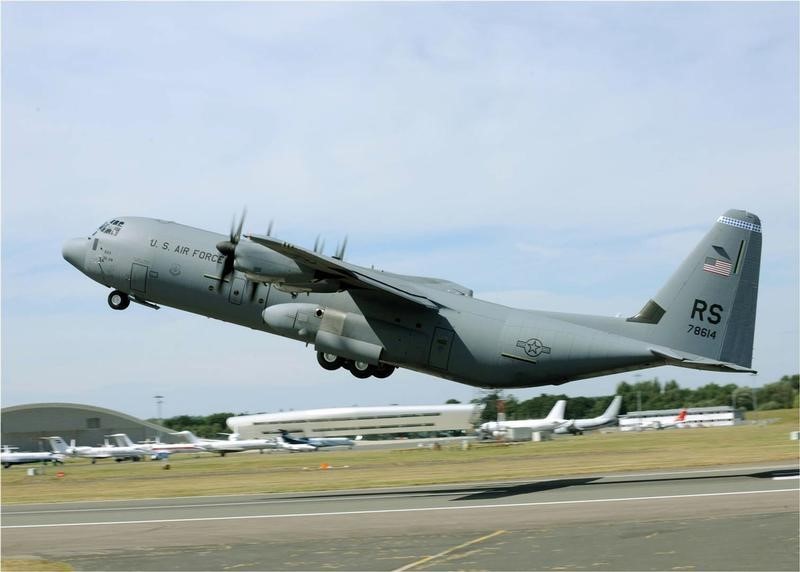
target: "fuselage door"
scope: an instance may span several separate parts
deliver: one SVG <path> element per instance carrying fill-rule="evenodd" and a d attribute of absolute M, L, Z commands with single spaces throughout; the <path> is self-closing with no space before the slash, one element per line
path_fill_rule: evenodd
<path fill-rule="evenodd" d="M 134 293 L 145 294 L 147 293 L 147 288 L 148 266 L 136 263 L 133 263 L 131 267 L 130 284 Z"/>
<path fill-rule="evenodd" d="M 445 370 L 448 368 L 448 365 L 454 332 L 448 329 L 436 327 L 434 333 L 431 345 L 429 360 L 429 364 L 433 367 Z"/>
<path fill-rule="evenodd" d="M 231 283 L 229 294 L 229 301 L 234 304 L 239 305 L 242 303 L 242 299 L 243 295 L 246 285 L 245 279 L 240 276 L 234 276 Z"/>

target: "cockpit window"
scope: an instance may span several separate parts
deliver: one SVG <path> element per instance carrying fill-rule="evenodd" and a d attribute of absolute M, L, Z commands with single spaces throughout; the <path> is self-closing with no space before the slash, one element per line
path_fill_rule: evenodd
<path fill-rule="evenodd" d="M 105 223 L 99 227 L 98 232 L 106 234 L 113 236 L 117 236 L 124 225 L 124 221 L 115 219 Z"/>

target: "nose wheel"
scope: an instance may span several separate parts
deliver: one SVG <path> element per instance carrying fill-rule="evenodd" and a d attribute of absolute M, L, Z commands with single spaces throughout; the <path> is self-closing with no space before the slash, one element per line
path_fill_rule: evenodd
<path fill-rule="evenodd" d="M 115 290 L 109 294 L 108 299 L 108 303 L 111 308 L 115 310 L 123 310 L 127 308 L 130 303 L 130 298 L 126 293 Z"/>

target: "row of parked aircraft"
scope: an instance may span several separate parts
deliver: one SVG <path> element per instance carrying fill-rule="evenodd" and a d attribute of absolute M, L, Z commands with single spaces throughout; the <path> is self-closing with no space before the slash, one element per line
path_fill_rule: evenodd
<path fill-rule="evenodd" d="M 74 439 L 68 445 L 61 436 L 45 437 L 53 452 L 12 452 L 13 447 L 4 447 L 0 463 L 6 468 L 18 464 L 46 462 L 61 463 L 68 457 L 89 458 L 93 464 L 99 459 L 114 459 L 119 462 L 126 460 L 138 461 L 143 458 L 164 459 L 175 453 L 188 453 L 211 452 L 224 456 L 228 453 L 240 452 L 250 450 L 283 450 L 291 452 L 310 452 L 326 447 L 353 447 L 356 441 L 345 438 L 302 438 L 292 437 L 285 431 L 273 438 L 257 439 L 240 439 L 237 433 L 229 434 L 227 439 L 215 439 L 199 438 L 190 431 L 181 431 L 172 434 L 182 437 L 185 441 L 177 443 L 163 443 L 159 441 L 138 443 L 133 443 L 127 434 L 122 433 L 107 435 L 103 446 L 76 446 Z"/>
<path fill-rule="evenodd" d="M 586 431 L 617 425 L 622 401 L 622 396 L 615 396 L 605 411 L 599 416 L 593 418 L 575 419 L 565 419 L 566 400 L 558 400 L 545 418 L 520 420 L 485 422 L 479 428 L 479 435 L 485 438 L 493 437 L 500 438 L 507 436 L 510 430 L 521 428 L 542 432 L 548 432 L 558 434 L 574 434 L 579 435 Z M 682 426 L 685 422 L 687 412 L 684 408 L 672 421 L 642 420 L 640 424 L 634 428 L 639 430 L 650 429 L 662 429 Z"/>
<path fill-rule="evenodd" d="M 105 444 L 101 446 L 76 446 L 74 439 L 69 445 L 59 436 L 46 437 L 53 452 L 13 452 L 14 447 L 4 447 L 0 455 L 0 463 L 6 468 L 16 464 L 47 462 L 62 463 L 66 457 L 90 458 L 93 464 L 99 459 L 114 459 L 119 462 L 126 460 L 138 461 L 143 458 L 164 459 L 175 453 L 189 453 L 210 452 L 222 455 L 250 450 L 285 450 L 291 452 L 309 452 L 328 447 L 353 447 L 360 436 L 353 440 L 344 437 L 306 438 L 292 437 L 286 430 L 280 430 L 280 435 L 273 438 L 255 439 L 240 439 L 237 433 L 226 434 L 228 439 L 199 438 L 190 431 L 180 431 L 172 434 L 183 438 L 183 442 L 175 443 L 149 442 L 133 443 L 127 434 L 122 433 L 107 435 Z M 566 400 L 558 400 L 545 418 L 486 422 L 478 427 L 477 434 L 483 438 L 504 438 L 513 430 L 521 428 L 533 431 L 579 435 L 586 431 L 617 425 L 622 396 L 615 396 L 603 414 L 593 418 L 565 419 Z M 671 421 L 642 420 L 637 430 L 679 427 L 685 424 L 686 412 L 685 408 Z"/>

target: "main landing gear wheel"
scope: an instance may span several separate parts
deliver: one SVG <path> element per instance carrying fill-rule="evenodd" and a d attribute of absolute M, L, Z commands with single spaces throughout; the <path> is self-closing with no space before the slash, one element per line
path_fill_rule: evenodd
<path fill-rule="evenodd" d="M 381 364 L 374 369 L 373 376 L 379 379 L 383 379 L 388 377 L 394 372 L 396 368 L 392 366 L 385 364 Z"/>
<path fill-rule="evenodd" d="M 108 297 L 108 303 L 111 308 L 115 310 L 123 310 L 127 308 L 130 303 L 130 299 L 128 295 L 124 293 L 117 290 L 113 290 Z"/>
<path fill-rule="evenodd" d="M 375 371 L 375 368 L 367 362 L 359 361 L 354 361 L 349 368 L 352 374 L 357 378 L 361 379 L 365 379 L 373 375 Z"/>
<path fill-rule="evenodd" d="M 344 365 L 344 359 L 334 354 L 322 352 L 318 352 L 317 357 L 318 363 L 325 369 L 331 371 L 338 369 Z"/>

